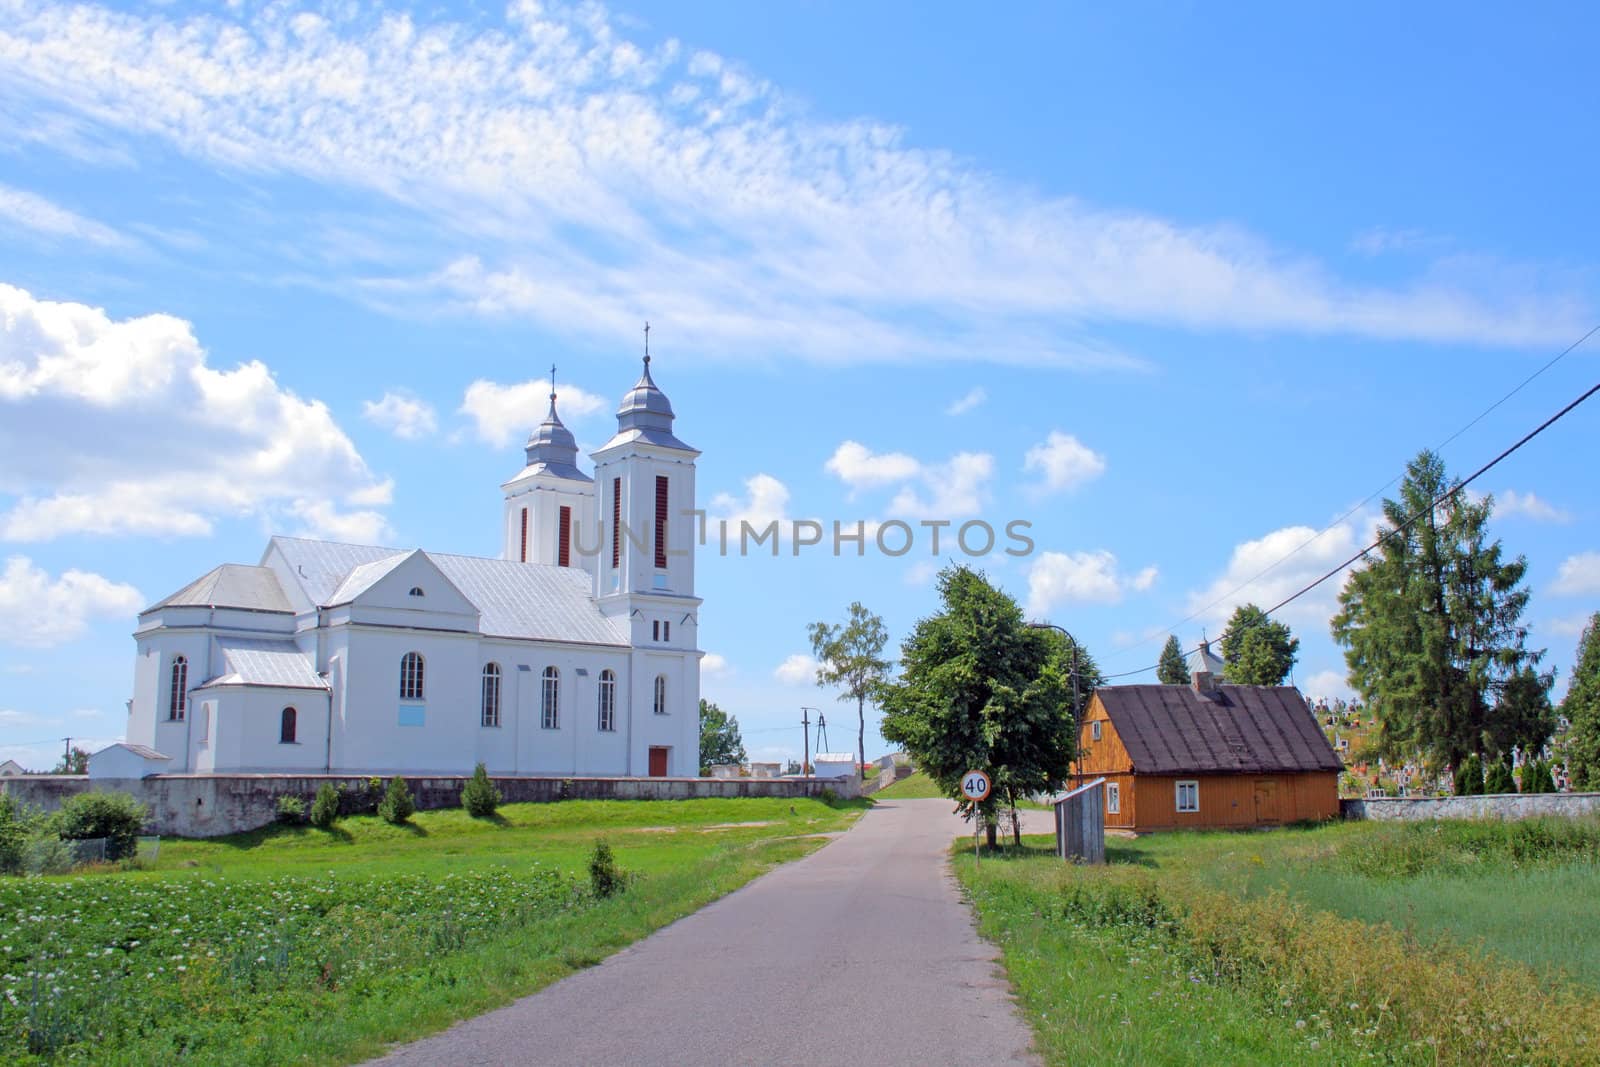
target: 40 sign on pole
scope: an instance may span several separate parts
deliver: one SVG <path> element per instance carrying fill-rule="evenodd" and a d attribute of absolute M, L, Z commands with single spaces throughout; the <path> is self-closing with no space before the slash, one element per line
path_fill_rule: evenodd
<path fill-rule="evenodd" d="M 989 797 L 991 790 L 991 781 L 988 775 L 980 770 L 971 770 L 962 777 L 961 792 L 974 806 L 974 845 L 975 863 L 981 863 L 980 842 L 981 821 L 976 810 L 976 805 Z"/>

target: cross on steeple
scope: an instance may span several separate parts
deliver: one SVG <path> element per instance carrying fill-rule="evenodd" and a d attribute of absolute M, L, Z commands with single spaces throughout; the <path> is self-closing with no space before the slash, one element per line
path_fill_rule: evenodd
<path fill-rule="evenodd" d="M 651 358 L 649 352 L 649 339 L 650 325 L 647 320 L 644 325 L 644 362 L 648 368 Z"/>
<path fill-rule="evenodd" d="M 556 398 L 556 387 L 555 383 L 557 366 L 553 363 L 550 370 L 550 385 L 551 389 L 550 398 L 553 402 Z"/>

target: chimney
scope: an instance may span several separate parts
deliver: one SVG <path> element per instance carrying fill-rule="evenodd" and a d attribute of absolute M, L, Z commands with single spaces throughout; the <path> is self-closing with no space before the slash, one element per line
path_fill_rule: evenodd
<path fill-rule="evenodd" d="M 1214 674 L 1210 671 L 1198 670 L 1191 674 L 1191 686 L 1199 697 L 1209 700 L 1214 699 L 1216 694 L 1216 683 Z"/>

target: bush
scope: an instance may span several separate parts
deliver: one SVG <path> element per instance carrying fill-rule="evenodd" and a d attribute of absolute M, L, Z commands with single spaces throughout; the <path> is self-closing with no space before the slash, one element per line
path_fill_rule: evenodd
<path fill-rule="evenodd" d="M 416 810 L 414 801 L 410 794 L 403 777 L 396 775 L 390 780 L 385 794 L 378 807 L 378 814 L 388 823 L 398 825 L 406 822 Z"/>
<path fill-rule="evenodd" d="M 289 825 L 296 825 L 305 820 L 305 803 L 299 796 L 283 795 L 278 798 L 276 804 L 276 817 L 279 822 Z"/>
<path fill-rule="evenodd" d="M 324 782 L 319 788 L 313 801 L 310 813 L 310 820 L 313 825 L 321 829 L 331 829 L 338 820 L 340 812 L 340 793 L 332 782 Z"/>
<path fill-rule="evenodd" d="M 22 872 L 29 834 L 27 814 L 10 795 L 0 794 L 0 874 L 17 874 Z"/>
<path fill-rule="evenodd" d="M 1484 791 L 1483 769 L 1480 757 L 1475 753 L 1465 759 L 1455 772 L 1454 779 L 1455 794 L 1461 796 L 1482 795 Z"/>
<path fill-rule="evenodd" d="M 616 864 L 612 850 L 607 842 L 597 839 L 589 864 L 589 869 L 591 888 L 596 897 L 606 898 L 622 892 L 626 888 L 627 875 Z"/>
<path fill-rule="evenodd" d="M 1485 790 L 1486 794 L 1509 794 L 1517 792 L 1511 768 L 1508 762 L 1500 760 L 1491 767 L 1486 777 Z"/>
<path fill-rule="evenodd" d="M 492 816 L 503 798 L 488 777 L 485 765 L 480 762 L 476 766 L 472 776 L 463 788 L 461 799 L 462 806 L 471 816 L 481 818 Z"/>
<path fill-rule="evenodd" d="M 1525 764 L 1523 770 L 1523 783 L 1522 792 L 1526 794 L 1543 793 L 1553 793 L 1557 791 L 1549 764 L 1542 760 L 1532 760 Z"/>
<path fill-rule="evenodd" d="M 111 792 L 77 793 L 62 804 L 58 817 L 59 837 L 68 840 L 107 838 L 105 859 L 113 861 L 131 858 L 137 854 L 138 838 L 148 814 L 147 809 L 130 794 Z"/>
<path fill-rule="evenodd" d="M 818 793 L 818 799 L 827 806 L 832 807 L 836 805 L 840 798 L 838 793 L 830 787 L 825 787 Z"/>

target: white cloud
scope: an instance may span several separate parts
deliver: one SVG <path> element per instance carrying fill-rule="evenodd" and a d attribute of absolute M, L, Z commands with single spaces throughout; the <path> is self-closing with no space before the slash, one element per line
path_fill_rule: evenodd
<path fill-rule="evenodd" d="M 926 493 L 908 485 L 897 493 L 889 506 L 892 513 L 906 517 L 952 520 L 976 514 L 981 511 L 988 498 L 988 486 L 994 474 L 994 460 L 991 454 L 962 452 L 941 463 L 923 465 L 919 473 Z"/>
<path fill-rule="evenodd" d="M 321 513 L 332 520 L 382 486 L 324 405 L 284 389 L 260 361 L 221 371 L 211 367 L 188 322 L 159 313 L 115 322 L 97 307 L 36 299 L 21 289 L 0 283 L 0 494 L 18 498 L 0 517 L 0 537 L 16 541 L 42 541 L 69 533 L 199 536 L 211 533 L 213 520 L 226 516 Z"/>
<path fill-rule="evenodd" d="M 39 725 L 45 721 L 36 715 L 11 709 L 0 709 L 0 727 L 25 727 Z"/>
<path fill-rule="evenodd" d="M 550 383 L 546 380 L 531 380 L 518 383 L 503 384 L 480 379 L 467 386 L 459 412 L 472 418 L 479 439 L 500 449 L 524 438 L 545 418 L 549 408 Z M 580 419 L 604 409 L 607 402 L 601 397 L 570 385 L 558 387 L 557 411 L 564 422 Z"/>
<path fill-rule="evenodd" d="M 1600 594 L 1600 552 L 1584 552 L 1569 557 L 1561 563 L 1556 580 L 1552 588 L 1555 594 L 1569 596 Z"/>
<path fill-rule="evenodd" d="M 876 453 L 854 440 L 846 440 L 840 444 L 833 455 L 825 464 L 825 468 L 854 490 L 904 482 L 913 478 L 921 472 L 923 466 L 914 457 L 900 452 Z"/>
<path fill-rule="evenodd" d="M 140 592 L 130 585 L 113 582 L 97 574 L 70 569 L 54 579 L 25 556 L 11 556 L 0 574 L 0 642 L 31 647 L 48 647 L 62 644 L 84 635 L 93 619 L 119 618 L 130 623 L 144 603 Z"/>
<path fill-rule="evenodd" d="M 1580 636 L 1585 628 L 1589 623 L 1591 616 L 1587 614 L 1578 614 L 1570 616 L 1550 619 L 1537 627 L 1554 635 L 1564 637 L 1575 638 Z"/>
<path fill-rule="evenodd" d="M 1495 497 L 1495 514 L 1502 516 L 1521 515 L 1537 521 L 1560 523 L 1570 522 L 1572 517 L 1570 513 L 1554 506 L 1531 492 L 1519 493 L 1514 490 L 1508 489 Z"/>
<path fill-rule="evenodd" d="M 928 585 L 938 573 L 941 567 L 940 562 L 935 560 L 922 560 L 911 565 L 904 573 L 903 580 L 907 585 L 919 587 Z"/>
<path fill-rule="evenodd" d="M 76 214 L 36 194 L 0 184 L 0 220 L 7 220 L 24 228 L 53 237 L 62 237 L 107 247 L 121 247 L 130 244 L 128 239 L 108 226 Z"/>
<path fill-rule="evenodd" d="M 1302 693 L 1312 701 L 1321 698 L 1331 701 L 1337 699 L 1352 700 L 1355 695 L 1354 691 L 1349 685 L 1345 672 L 1330 669 L 1315 673 L 1306 678 L 1299 686 Z"/>
<path fill-rule="evenodd" d="M 1159 568 L 1152 565 L 1144 568 L 1133 578 L 1130 584 L 1134 590 L 1141 592 L 1147 591 L 1154 586 L 1159 577 Z"/>
<path fill-rule="evenodd" d="M 1204 588 L 1188 595 L 1189 610 L 1202 619 L 1223 623 L 1240 604 L 1253 603 L 1264 609 L 1278 603 L 1353 555 L 1360 544 L 1370 543 L 1370 538 L 1358 541 L 1358 531 L 1365 531 L 1377 521 L 1375 516 L 1357 517 L 1334 525 L 1324 534 L 1304 525 L 1277 529 L 1258 539 L 1243 542 L 1233 549 L 1226 570 Z M 1328 620 L 1335 613 L 1337 596 L 1344 579 L 1338 575 L 1282 610 L 1279 617 L 1293 626 L 1311 628 L 1325 632 Z"/>
<path fill-rule="evenodd" d="M 1070 490 L 1096 478 L 1106 471 L 1105 457 L 1084 445 L 1075 436 L 1052 430 L 1045 441 L 1031 447 L 1025 455 L 1024 470 L 1042 472 L 1044 478 L 1039 490 L 1046 493 Z"/>
<path fill-rule="evenodd" d="M 1158 574 L 1157 568 L 1148 566 L 1129 579 L 1120 573 L 1117 557 L 1107 549 L 1093 552 L 1065 553 L 1046 550 L 1035 557 L 1028 569 L 1029 594 L 1025 611 L 1032 617 L 1043 617 L 1059 606 L 1071 603 L 1089 603 L 1112 604 L 1120 602 L 1127 590 L 1146 591 L 1153 585 Z"/>
<path fill-rule="evenodd" d="M 773 675 L 775 679 L 784 684 L 794 686 L 815 685 L 818 662 L 810 656 L 802 653 L 797 653 L 789 656 L 774 670 Z"/>
<path fill-rule="evenodd" d="M 642 306 L 672 309 L 660 324 L 699 352 L 793 351 L 828 360 L 948 358 L 1128 366 L 1129 359 L 1082 335 L 1085 323 L 1122 322 L 1483 344 L 1546 344 L 1569 337 L 1592 316 L 1593 302 L 1576 283 L 1523 280 L 1510 268 L 1469 277 L 1440 262 L 1411 279 L 1383 286 L 1340 279 L 1326 266 L 1226 225 L 1195 225 L 1033 193 L 951 153 L 912 147 L 903 130 L 870 120 L 825 122 L 737 64 L 669 42 L 648 50 L 622 38 L 615 18 L 596 6 L 552 7 L 514 4 L 503 28 L 343 5 L 322 16 L 275 4 L 228 15 L 56 6 L 11 11 L 0 31 L 0 52 L 13 111 L 82 145 L 151 137 L 198 161 L 254 177 L 284 175 L 376 196 L 435 221 L 442 231 L 488 245 L 493 266 L 467 255 L 437 272 L 372 280 L 372 297 L 414 304 L 419 296 L 492 313 L 527 314 L 558 329 L 609 337 Z"/>
<path fill-rule="evenodd" d="M 416 440 L 433 434 L 437 428 L 436 413 L 430 404 L 414 396 L 393 391 L 386 391 L 378 401 L 363 401 L 363 417 L 397 436 L 407 440 Z"/>
<path fill-rule="evenodd" d="M 981 405 L 987 400 L 987 392 L 982 386 L 973 388 L 960 398 L 950 404 L 946 409 L 946 414 L 950 416 L 959 416 L 969 412 Z"/>
<path fill-rule="evenodd" d="M 775 520 L 786 526 L 790 491 L 784 483 L 769 474 L 759 473 L 745 480 L 745 495 L 741 498 L 725 493 L 718 493 L 712 499 L 708 508 L 708 521 L 726 520 L 735 531 L 741 521 L 748 522 L 752 527 L 761 528 Z"/>
<path fill-rule="evenodd" d="M 700 668 L 702 676 L 720 676 L 728 672 L 729 668 L 726 659 L 722 655 L 714 653 L 707 653 L 701 659 Z"/>

